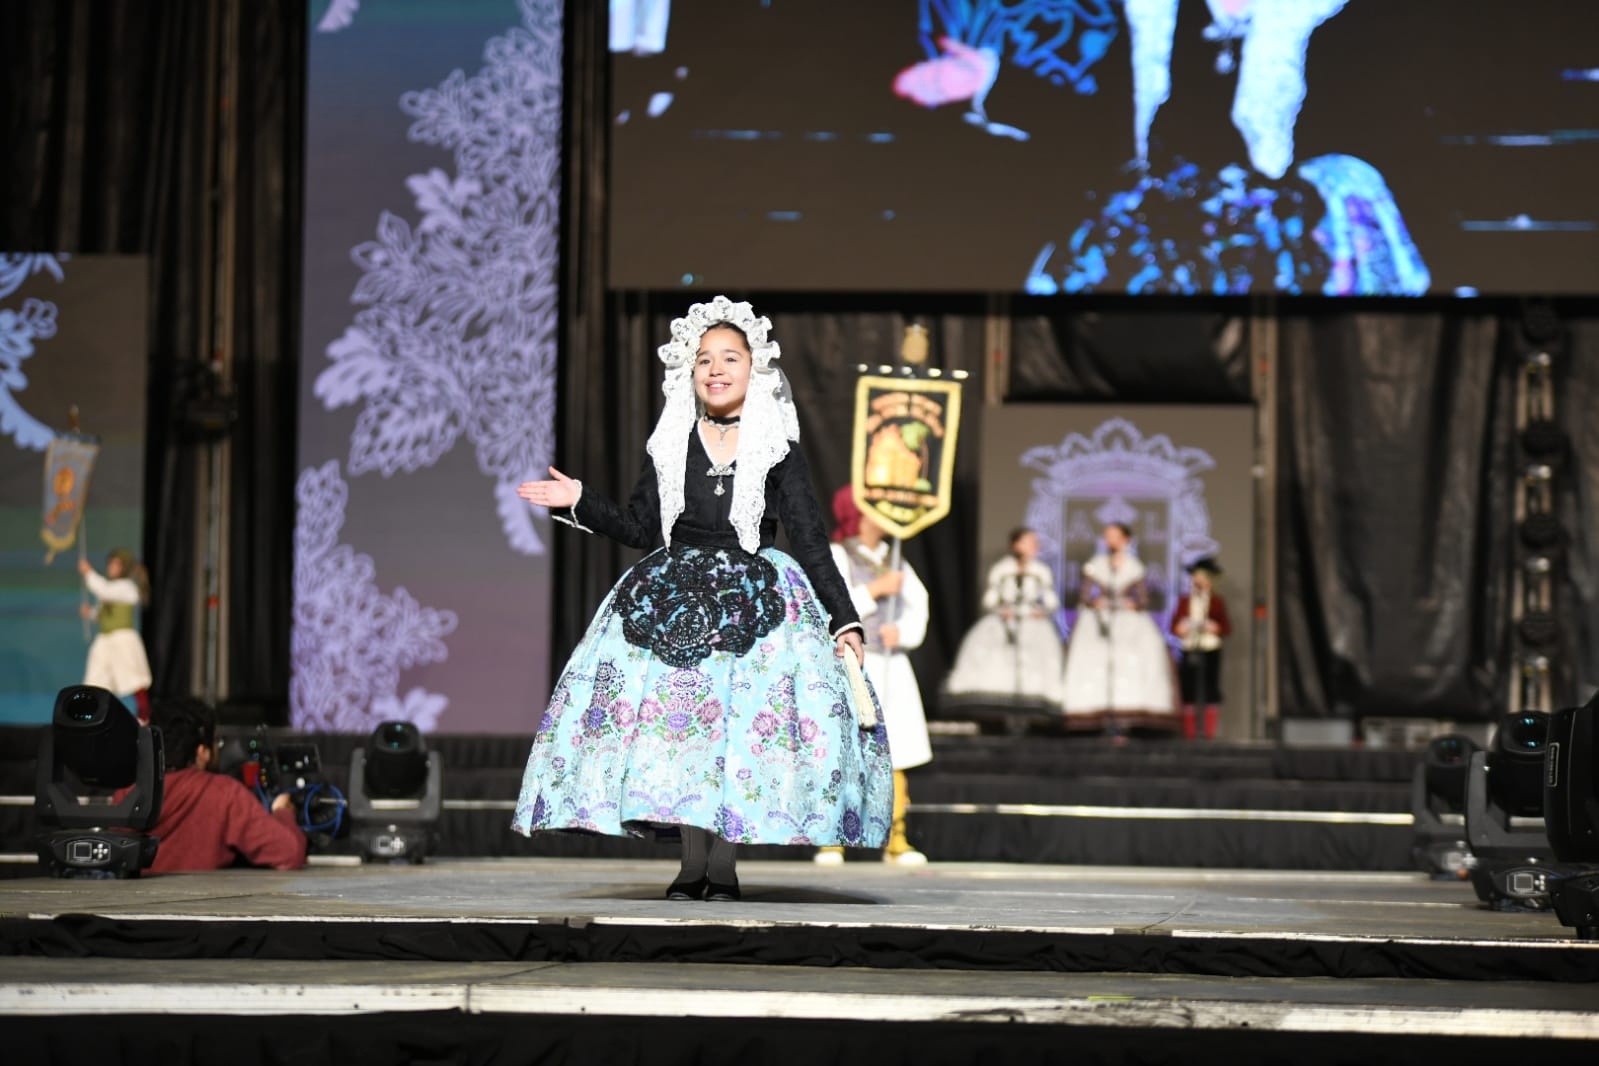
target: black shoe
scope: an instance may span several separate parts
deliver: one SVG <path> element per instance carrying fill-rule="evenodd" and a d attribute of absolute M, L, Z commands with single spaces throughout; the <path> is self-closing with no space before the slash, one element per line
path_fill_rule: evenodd
<path fill-rule="evenodd" d="M 667 890 L 665 899 L 673 901 L 688 901 L 699 900 L 705 897 L 708 881 L 704 876 L 694 881 L 674 881 Z"/>
<path fill-rule="evenodd" d="M 730 885 L 721 885 L 710 881 L 705 896 L 706 900 L 712 902 L 726 902 L 739 901 L 742 895 L 736 880 Z"/>

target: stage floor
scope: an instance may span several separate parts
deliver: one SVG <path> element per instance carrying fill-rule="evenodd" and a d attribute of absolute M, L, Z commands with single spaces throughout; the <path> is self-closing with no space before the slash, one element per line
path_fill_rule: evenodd
<path fill-rule="evenodd" d="M 1491 912 L 1478 902 L 1468 884 L 1430 881 L 1420 874 L 1262 871 L 939 863 L 917 868 L 858 861 L 831 868 L 791 862 L 741 862 L 738 868 L 745 898 L 737 903 L 675 903 L 660 898 L 678 868 L 670 861 L 562 859 L 493 859 L 406 866 L 342 864 L 289 872 L 246 870 L 155 876 L 125 881 L 24 879 L 0 883 L 0 919 L 92 914 L 123 919 L 242 919 L 319 922 L 437 920 L 473 922 L 845 927 L 1100 934 L 1136 932 L 1172 936 L 1284 937 L 1327 942 L 1376 940 L 1466 944 L 1492 943 L 1593 952 L 1599 958 L 1599 943 L 1578 942 L 1551 914 Z"/>
<path fill-rule="evenodd" d="M 542 859 L 453 862 L 417 867 L 339 866 L 297 872 L 233 871 L 116 881 L 0 881 L 0 1012 L 14 1016 L 105 1013 L 296 1014 L 457 1010 L 470 1013 L 980 1022 L 1419 1035 L 1540 1037 L 1599 1041 L 1599 943 L 1576 940 L 1550 914 L 1493 912 L 1479 905 L 1469 886 L 1410 875 L 944 864 L 909 869 L 862 862 L 829 869 L 789 862 L 740 864 L 744 902 L 672 903 L 659 898 L 675 862 Z"/>

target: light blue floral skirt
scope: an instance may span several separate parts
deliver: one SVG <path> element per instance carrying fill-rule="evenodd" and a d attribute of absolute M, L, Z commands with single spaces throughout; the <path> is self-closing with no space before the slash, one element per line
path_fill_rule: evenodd
<path fill-rule="evenodd" d="M 737 843 L 882 846 L 890 827 L 893 781 L 885 728 L 864 729 L 813 590 L 796 560 L 772 548 L 753 555 L 734 549 L 679 547 L 655 552 L 630 569 L 608 596 L 566 666 L 537 727 L 513 823 L 515 831 L 577 830 L 610 835 L 641 835 L 654 826 L 699 826 Z"/>

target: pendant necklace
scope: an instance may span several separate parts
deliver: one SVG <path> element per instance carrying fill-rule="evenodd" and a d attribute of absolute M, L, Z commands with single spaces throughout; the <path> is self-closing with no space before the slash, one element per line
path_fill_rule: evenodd
<path fill-rule="evenodd" d="M 727 432 L 739 426 L 740 416 L 723 417 L 707 414 L 701 415 L 701 421 L 718 432 L 718 446 L 724 445 Z M 711 466 L 707 471 L 707 476 L 718 478 L 713 494 L 719 497 L 725 495 L 723 478 L 733 475 L 734 471 L 731 463 L 717 463 L 713 457 Z"/>

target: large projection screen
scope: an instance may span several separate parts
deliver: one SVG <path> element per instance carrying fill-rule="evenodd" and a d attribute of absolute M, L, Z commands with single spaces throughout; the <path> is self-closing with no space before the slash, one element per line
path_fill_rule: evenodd
<path fill-rule="evenodd" d="M 549 526 L 514 496 L 514 486 L 546 468 L 553 451 L 562 77 L 561 0 L 423 0 L 401 3 L 312 2 L 308 86 L 305 279 L 290 720 L 298 729 L 365 732 L 381 721 L 401 719 L 452 732 L 526 732 L 549 689 Z"/>
<path fill-rule="evenodd" d="M 1235 738 L 1250 736 L 1258 694 L 1253 686 L 1255 507 L 1254 409 L 1237 406 L 1010 405 L 986 410 L 982 422 L 980 573 L 1007 551 L 1009 531 L 1023 524 L 1039 531 L 1042 559 L 1054 573 L 1062 604 L 1056 620 L 1065 638 L 1077 620 L 1079 570 L 1098 548 L 1101 529 L 1112 521 L 1132 527 L 1134 551 L 1150 570 L 1151 608 L 1159 628 L 1166 633 L 1178 597 L 1187 590 L 1184 566 L 1203 556 L 1217 557 L 1225 571 L 1215 586 L 1226 601 L 1234 628 L 1223 652 L 1223 734 Z"/>
<path fill-rule="evenodd" d="M 85 588 L 76 567 L 81 553 L 103 575 L 110 550 L 123 547 L 142 557 L 148 345 L 147 341 L 148 261 L 141 257 L 0 253 L 0 723 L 44 723 L 50 721 L 59 689 L 84 682 L 88 648 L 96 627 L 79 616 Z M 75 476 L 70 485 L 44 475 L 50 441 L 69 430 L 69 410 L 78 410 L 81 430 L 100 446 L 85 484 Z M 46 515 L 60 515 L 75 507 L 80 517 L 75 543 L 49 560 L 41 531 Z M 151 645 L 146 651 L 157 675 L 166 649 Z M 186 581 L 188 575 L 155 573 L 151 581 Z"/>
<path fill-rule="evenodd" d="M 1542 0 L 951 0 L 611 0 L 611 283 L 620 288 L 1240 294 L 1266 291 L 1309 295 L 1576 294 L 1599 292 L 1599 3 Z"/>

